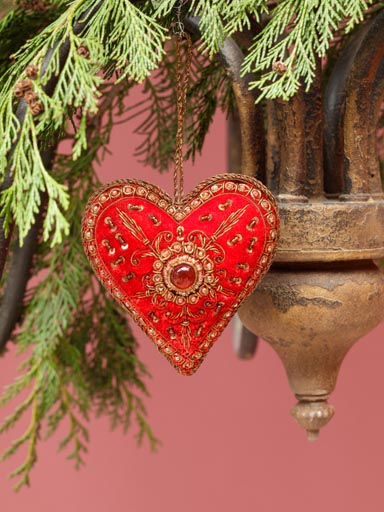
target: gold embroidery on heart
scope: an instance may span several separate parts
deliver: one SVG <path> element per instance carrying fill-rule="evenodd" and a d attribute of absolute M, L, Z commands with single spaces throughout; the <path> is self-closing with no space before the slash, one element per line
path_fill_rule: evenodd
<path fill-rule="evenodd" d="M 150 337 L 160 350 L 181 373 L 190 374 L 195 371 L 232 316 L 269 266 L 278 237 L 278 225 L 273 198 L 263 186 L 251 178 L 232 174 L 217 176 L 203 183 L 180 203 L 173 203 L 170 197 L 156 186 L 134 180 L 118 182 L 106 186 L 90 199 L 83 223 L 83 241 L 87 254 L 96 273 L 115 298 L 128 310 L 135 321 Z M 200 221 L 210 225 L 215 218 L 206 210 L 196 217 L 196 229 L 189 228 L 186 234 L 184 226 L 176 225 L 210 200 L 228 192 L 234 195 L 230 205 L 227 198 L 217 204 L 228 205 L 222 213 L 223 220 L 210 236 L 198 229 Z M 227 248 L 228 255 L 240 251 L 246 256 L 248 248 L 251 256 L 257 248 L 257 261 L 253 270 L 244 260 L 234 264 L 232 268 L 245 273 L 244 278 L 238 275 L 227 275 L 230 269 L 219 268 L 216 258 L 223 263 L 226 258 L 223 242 Z M 153 228 L 161 228 L 148 217 L 152 214 L 159 220 L 157 212 L 151 213 L 150 204 L 157 206 L 173 218 L 176 224 L 172 232 L 164 229 L 153 232 Z M 236 208 L 235 194 L 248 197 L 260 212 L 242 224 L 242 231 L 234 230 L 250 204 Z M 111 263 L 117 261 L 122 254 L 122 241 L 129 242 L 125 229 L 142 244 L 142 248 L 125 250 L 128 260 L 111 269 Z M 96 241 L 96 225 L 100 215 L 112 234 L 110 238 L 105 234 Z M 115 256 L 109 256 L 107 251 L 102 258 L 96 245 L 107 239 L 110 248 L 118 250 Z M 141 291 L 130 294 L 126 288 L 119 289 L 119 283 L 132 283 L 142 282 Z M 147 305 L 154 301 L 154 310 L 148 309 L 145 318 L 136 294 L 144 294 Z M 260 243 L 252 233 L 260 221 L 265 229 L 265 239 Z M 146 217 L 152 223 L 146 224 L 139 216 L 145 207 L 135 201 L 148 201 L 149 211 Z M 242 240 L 231 247 L 224 241 L 232 239 L 238 234 L 242 234 Z M 218 246 L 214 255 L 208 251 L 228 232 L 227 236 Z M 162 304 L 174 304 L 172 311 L 158 306 Z M 149 255 L 153 259 L 148 270 L 148 262 L 143 266 L 141 262 L 149 261 Z M 111 217 L 109 207 L 115 204 L 115 212 Z M 232 289 L 225 290 L 225 282 L 232 283 Z M 231 297 L 228 302 L 221 302 L 220 297 Z M 164 242 L 155 247 L 156 237 Z M 130 210 L 129 205 L 144 208 Z M 146 229 L 153 225 L 150 237 Z M 156 330 L 161 321 L 163 326 L 160 331 Z M 138 271 L 133 271 L 132 266 L 137 266 Z M 168 327 L 164 322 L 165 317 L 169 322 Z M 206 324 L 207 315 L 212 319 Z M 234 293 L 236 286 L 240 290 Z"/>

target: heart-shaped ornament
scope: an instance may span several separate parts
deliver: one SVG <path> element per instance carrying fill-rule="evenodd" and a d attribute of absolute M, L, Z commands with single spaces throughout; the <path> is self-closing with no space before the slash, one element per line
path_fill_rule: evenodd
<path fill-rule="evenodd" d="M 275 202 L 269 191 L 257 179 L 235 174 L 222 174 L 203 182 L 179 203 L 175 203 L 169 195 L 155 185 L 135 180 L 118 181 L 105 186 L 89 200 L 83 220 L 83 243 L 88 258 L 98 278 L 111 294 L 126 310 L 179 372 L 188 376 L 195 371 L 243 301 L 248 297 L 271 264 L 278 237 L 278 219 Z"/>

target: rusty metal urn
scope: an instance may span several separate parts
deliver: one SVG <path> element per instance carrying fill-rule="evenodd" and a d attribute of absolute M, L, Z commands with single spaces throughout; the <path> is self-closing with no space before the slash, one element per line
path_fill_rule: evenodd
<path fill-rule="evenodd" d="M 276 100 L 268 102 L 265 125 L 266 157 L 264 166 L 256 154 L 254 161 L 258 174 L 277 197 L 281 220 L 281 235 L 275 265 L 240 311 L 239 316 L 246 328 L 270 343 L 284 364 L 290 385 L 298 401 L 291 412 L 300 425 L 305 428 L 310 440 L 316 440 L 319 431 L 333 417 L 334 409 L 327 401 L 335 386 L 341 363 L 352 345 L 376 326 L 384 318 L 384 275 L 374 261 L 384 257 L 384 201 L 376 143 L 376 130 L 384 94 L 384 39 L 380 36 L 384 28 L 384 14 L 381 13 L 357 34 L 340 54 L 324 90 L 322 63 L 318 62 L 315 82 L 308 92 L 301 91 L 289 101 Z M 238 101 L 240 126 L 247 114 L 245 107 Z M 236 154 L 231 154 L 232 161 L 236 162 Z M 242 136 L 243 150 L 247 142 Z"/>

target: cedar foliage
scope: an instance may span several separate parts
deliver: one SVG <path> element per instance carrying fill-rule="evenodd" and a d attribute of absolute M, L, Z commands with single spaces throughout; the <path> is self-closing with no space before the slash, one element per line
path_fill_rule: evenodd
<path fill-rule="evenodd" d="M 0 21 L 0 212 L 6 234 L 12 234 L 13 244 L 22 244 L 36 221 L 43 220 L 38 249 L 33 261 L 32 274 L 41 279 L 27 291 L 18 329 L 11 338 L 26 355 L 17 379 L 3 390 L 0 407 L 20 396 L 24 397 L 0 426 L 0 433 L 11 429 L 23 415 L 29 415 L 29 427 L 0 457 L 4 460 L 26 446 L 26 460 L 11 475 L 18 478 L 17 489 L 30 482 L 30 472 L 37 459 L 37 446 L 41 439 L 52 435 L 64 420 L 69 432 L 59 445 L 78 466 L 82 465 L 88 443 L 87 422 L 91 411 L 109 416 L 113 427 L 122 426 L 125 430 L 135 420 L 139 442 L 146 437 L 154 449 L 157 441 L 147 422 L 143 398 L 147 393 L 145 382 L 148 372 L 136 355 L 136 346 L 126 318 L 92 277 L 80 244 L 80 218 L 87 199 L 98 185 L 95 167 L 107 147 L 113 124 L 138 116 L 136 131 L 143 137 L 136 153 L 141 161 L 162 171 L 169 168 L 173 159 L 176 128 L 175 48 L 172 39 L 172 25 L 175 21 L 175 10 L 181 4 L 182 13 L 200 17 L 201 40 L 195 43 L 192 77 L 188 97 L 188 117 L 186 129 L 186 154 L 192 158 L 201 150 L 216 108 L 230 111 L 232 103 L 230 84 L 215 55 L 226 38 L 251 29 L 255 32 L 253 42 L 247 50 L 242 72 L 255 75 L 251 86 L 258 90 L 258 101 L 277 97 L 288 99 L 302 86 L 308 89 L 313 78 L 317 59 L 327 56 L 336 35 L 340 39 L 373 12 L 384 7 L 382 2 L 363 0 L 166 0 L 18 0 Z M 129 104 L 129 90 L 135 82 L 143 82 L 143 101 L 136 105 Z M 47 166 L 42 155 L 48 149 L 56 150 L 53 165 Z M 70 151 L 61 155 L 56 148 L 62 140 L 70 141 Z M 277 72 L 276 63 L 284 65 L 284 73 Z M 39 70 L 31 77 L 31 69 Z"/>

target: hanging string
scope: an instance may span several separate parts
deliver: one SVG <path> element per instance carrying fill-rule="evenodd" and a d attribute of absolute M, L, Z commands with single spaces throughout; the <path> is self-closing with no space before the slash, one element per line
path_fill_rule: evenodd
<path fill-rule="evenodd" d="M 181 202 L 184 194 L 184 179 L 183 156 L 183 141 L 184 121 L 186 109 L 186 99 L 191 67 L 192 55 L 192 43 L 191 38 L 188 33 L 184 32 L 184 28 L 180 19 L 180 15 L 178 10 L 178 18 L 176 26 L 176 77 L 177 99 L 177 122 L 176 145 L 174 164 L 174 201 L 177 203 Z M 183 40 L 187 41 L 187 49 L 185 67 L 183 71 L 182 58 L 182 52 Z"/>
<path fill-rule="evenodd" d="M 182 36 L 185 34 L 184 29 L 184 25 L 182 19 L 182 10 L 184 6 L 187 2 L 189 0 L 180 0 L 175 8 L 176 14 L 176 20 L 173 25 L 173 31 L 175 35 L 179 35 Z"/>

